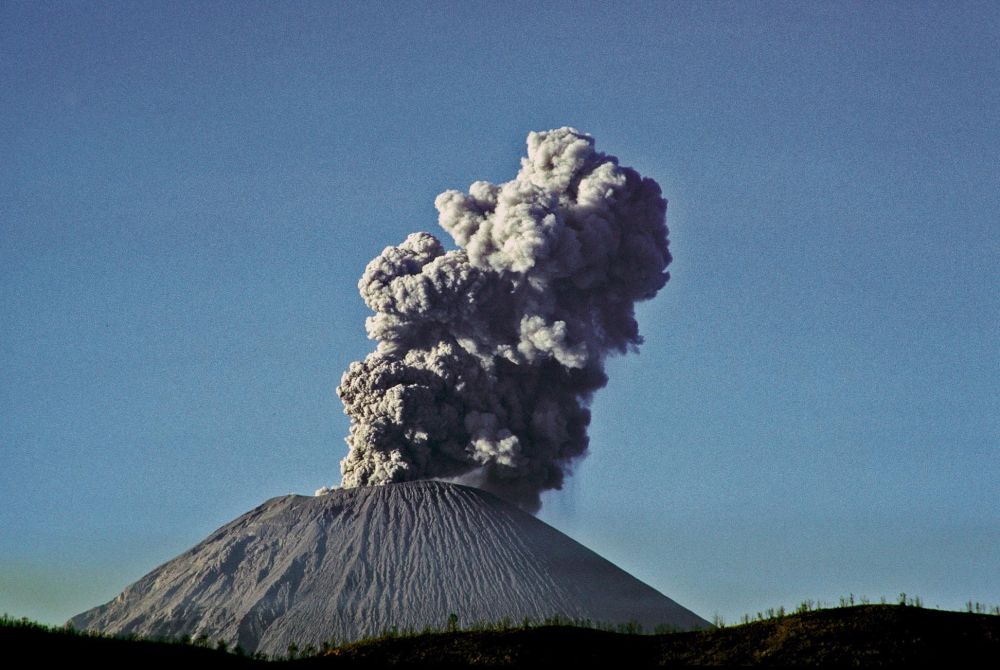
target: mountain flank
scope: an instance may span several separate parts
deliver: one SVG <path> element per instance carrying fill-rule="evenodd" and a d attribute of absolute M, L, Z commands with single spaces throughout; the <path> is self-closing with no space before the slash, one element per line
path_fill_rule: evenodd
<path fill-rule="evenodd" d="M 70 619 L 75 629 L 162 638 L 205 637 L 247 650 L 281 656 L 292 642 L 300 648 L 375 636 L 385 632 L 443 628 L 450 619 L 461 624 L 542 621 L 552 617 L 612 626 L 632 622 L 650 631 L 663 626 L 679 630 L 711 627 L 706 621 L 558 531 L 511 504 L 479 489 L 434 481 L 339 489 L 317 498 L 292 495 L 274 498 L 216 531 L 204 541 L 135 582 L 112 601 Z"/>

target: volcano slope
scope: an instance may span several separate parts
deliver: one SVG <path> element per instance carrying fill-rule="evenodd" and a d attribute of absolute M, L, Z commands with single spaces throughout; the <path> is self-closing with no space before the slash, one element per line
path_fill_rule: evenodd
<path fill-rule="evenodd" d="M 204 636 L 240 645 L 245 651 L 283 655 L 292 641 L 301 647 L 333 640 L 343 642 L 388 631 L 443 627 L 453 613 L 461 623 L 540 620 L 555 616 L 612 625 L 635 622 L 648 631 L 662 624 L 677 629 L 710 628 L 704 620 L 560 532 L 501 499 L 477 489 L 433 480 L 343 489 L 318 497 L 292 495 L 274 498 L 211 534 L 206 540 L 143 577 L 110 602 L 74 617 L 70 622 L 76 629 L 154 637 Z"/>

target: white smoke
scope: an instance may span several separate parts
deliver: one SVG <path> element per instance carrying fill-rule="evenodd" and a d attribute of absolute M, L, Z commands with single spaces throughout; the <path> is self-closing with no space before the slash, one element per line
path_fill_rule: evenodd
<path fill-rule="evenodd" d="M 366 321 L 368 336 L 378 342 L 375 352 L 349 366 L 337 391 L 351 420 L 348 455 L 341 463 L 344 487 L 433 478 L 456 478 L 494 492 L 533 512 L 539 508 L 541 491 L 560 487 L 571 463 L 587 451 L 588 404 L 594 391 L 605 385 L 604 360 L 609 353 L 633 350 L 642 342 L 634 316 L 634 302 L 652 298 L 670 277 L 665 203 L 657 183 L 620 164 L 615 157 L 595 151 L 593 139 L 570 127 L 528 134 L 528 153 L 515 180 L 502 184 L 473 182 L 467 194 L 449 190 L 436 198 L 439 222 L 460 247 L 449 252 L 429 233 L 413 233 L 399 246 L 389 247 L 369 263 L 358 285 L 362 297 L 375 314 Z"/>

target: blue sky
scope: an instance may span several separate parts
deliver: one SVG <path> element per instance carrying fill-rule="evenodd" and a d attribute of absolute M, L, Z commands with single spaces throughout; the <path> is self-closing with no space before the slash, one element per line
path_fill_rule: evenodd
<path fill-rule="evenodd" d="M 0 7 L 0 538 L 0 611 L 53 623 L 113 597 L 130 582 L 267 498 L 336 483 L 348 424 L 334 390 L 345 367 L 370 351 L 356 282 L 369 259 L 415 230 L 439 233 L 432 199 L 443 190 L 514 177 L 528 131 L 571 125 L 595 136 L 597 147 L 659 182 L 669 202 L 673 278 L 656 299 L 639 307 L 642 352 L 609 361 L 610 384 L 594 398 L 590 450 L 563 491 L 547 494 L 541 517 L 708 619 L 845 595 L 919 595 L 927 605 L 960 609 L 967 599 L 1000 604 L 1000 290 L 1000 11 L 995 3 L 592 3 L 434 4 L 5 2 Z"/>

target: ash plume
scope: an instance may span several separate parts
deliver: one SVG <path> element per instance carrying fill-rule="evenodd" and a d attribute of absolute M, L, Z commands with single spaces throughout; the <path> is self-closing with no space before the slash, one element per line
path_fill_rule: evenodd
<path fill-rule="evenodd" d="M 348 455 L 341 463 L 344 487 L 427 479 L 456 479 L 489 490 L 531 511 L 538 511 L 541 491 L 559 488 L 573 461 L 587 452 L 591 394 L 606 384 L 604 362 L 608 353 L 634 351 L 642 341 L 634 315 L 634 302 L 652 298 L 670 277 L 665 205 L 658 183 L 618 164 L 618 158 L 595 151 L 593 138 L 570 127 L 528 134 L 528 154 L 514 180 L 498 185 L 477 180 L 467 194 L 450 190 L 435 198 L 440 223 L 459 247 L 449 251 L 430 233 L 413 233 L 399 246 L 389 247 L 369 263 L 358 285 L 362 297 L 375 314 L 366 321 L 368 336 L 379 344 L 364 360 L 350 364 L 337 391 L 351 420 Z"/>

